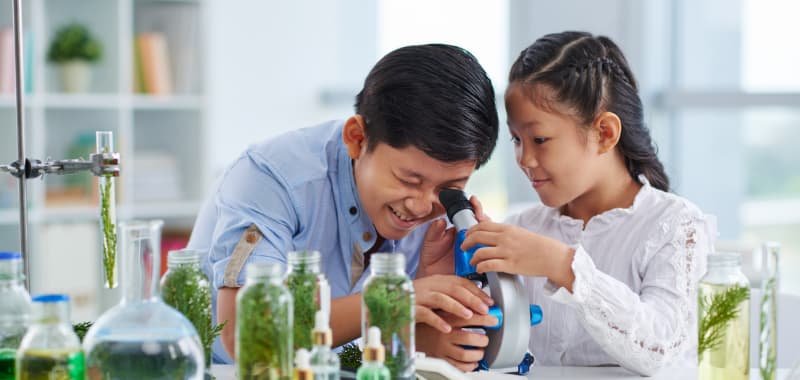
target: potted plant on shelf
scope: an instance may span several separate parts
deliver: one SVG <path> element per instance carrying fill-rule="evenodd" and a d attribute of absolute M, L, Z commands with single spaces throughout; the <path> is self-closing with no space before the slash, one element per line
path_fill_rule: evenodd
<path fill-rule="evenodd" d="M 102 46 L 99 40 L 93 37 L 86 26 L 77 23 L 73 23 L 60 28 L 56 33 L 50 45 L 47 56 L 49 62 L 56 64 L 60 67 L 60 78 L 64 92 L 84 92 L 89 88 L 91 81 L 90 64 L 98 61 L 102 55 Z"/>

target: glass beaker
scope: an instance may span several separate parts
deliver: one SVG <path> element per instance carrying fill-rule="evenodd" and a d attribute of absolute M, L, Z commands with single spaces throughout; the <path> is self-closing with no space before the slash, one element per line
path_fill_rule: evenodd
<path fill-rule="evenodd" d="M 0 252 L 0 380 L 15 380 L 15 368 L 16 352 L 27 329 L 31 310 L 31 299 L 23 284 L 22 258 L 20 252 Z"/>
<path fill-rule="evenodd" d="M 51 294 L 38 296 L 33 298 L 33 323 L 23 339 L 17 354 L 17 380 L 85 380 L 85 363 L 81 344 L 70 323 L 69 297 L 61 294 Z"/>
<path fill-rule="evenodd" d="M 414 320 L 414 294 L 413 283 L 405 272 L 405 255 L 398 253 L 374 253 L 371 258 L 371 272 L 364 284 L 362 295 L 362 337 L 367 337 L 368 328 L 374 326 L 380 328 L 381 342 L 385 348 L 386 366 L 391 372 L 393 379 L 415 379 L 414 357 L 415 353 Z"/>
<path fill-rule="evenodd" d="M 748 278 L 742 273 L 740 255 L 732 252 L 716 252 L 708 255 L 708 271 L 700 281 L 698 293 L 699 340 L 698 345 L 698 378 L 707 380 L 716 379 L 745 380 L 749 379 L 750 316 L 749 299 L 750 290 Z"/>
<path fill-rule="evenodd" d="M 167 263 L 168 269 L 161 280 L 161 291 L 164 302 L 180 312 L 190 320 L 197 331 L 204 348 L 206 369 L 210 371 L 211 359 L 211 346 L 215 337 L 214 328 L 212 321 L 211 296 L 211 286 L 209 280 L 203 272 L 200 264 L 201 252 L 192 249 L 168 251 Z"/>
<path fill-rule="evenodd" d="M 88 379 L 150 379 L 154 380 L 181 379 L 203 379 L 204 367 L 203 348 L 197 333 L 190 321 L 179 312 L 163 302 L 159 294 L 160 256 L 160 239 L 163 222 L 159 220 L 119 223 L 122 298 L 119 304 L 104 313 L 92 326 L 85 337 L 83 345 L 86 354 L 87 374 Z"/>
<path fill-rule="evenodd" d="M 288 253 L 288 271 L 284 282 L 292 295 L 294 303 L 293 333 L 294 350 L 301 348 L 312 349 L 312 332 L 315 322 L 315 313 L 321 309 L 323 288 L 327 286 L 327 281 L 321 270 L 321 256 L 319 251 L 293 251 Z"/>

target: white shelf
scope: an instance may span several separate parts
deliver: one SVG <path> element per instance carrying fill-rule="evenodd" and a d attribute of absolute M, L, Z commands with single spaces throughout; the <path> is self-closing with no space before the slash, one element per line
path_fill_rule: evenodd
<path fill-rule="evenodd" d="M 19 224 L 19 214 L 18 210 L 14 209 L 0 209 L 0 226 L 4 225 L 15 224 Z"/>
<path fill-rule="evenodd" d="M 132 218 L 136 219 L 143 218 L 163 218 L 167 219 L 174 218 L 194 218 L 200 210 L 202 202 L 186 201 L 176 201 L 174 202 L 163 202 L 141 203 L 137 204 L 131 209 L 127 209 L 123 208 L 121 214 L 128 215 Z"/>
<path fill-rule="evenodd" d="M 166 96 L 144 95 L 132 95 L 132 105 L 134 109 L 141 110 L 196 110 L 201 108 L 203 103 L 203 97 L 196 95 L 180 95 Z"/>
<path fill-rule="evenodd" d="M 32 104 L 38 104 L 45 108 L 80 109 L 110 109 L 119 108 L 122 104 L 122 98 L 116 94 L 65 94 L 51 93 L 42 95 L 38 97 L 31 97 Z"/>
<path fill-rule="evenodd" d="M 195 201 L 163 201 L 159 202 L 141 203 L 134 205 L 127 204 L 117 206 L 117 216 L 119 220 L 142 219 L 180 219 L 193 218 L 198 212 L 202 203 Z M 35 221 L 48 222 L 82 222 L 99 220 L 99 208 L 87 205 L 86 206 L 50 207 L 32 213 L 31 219 Z M 18 222 L 18 214 L 14 213 L 10 218 Z M 4 221 L 4 214 L 0 214 L 0 222 Z"/>

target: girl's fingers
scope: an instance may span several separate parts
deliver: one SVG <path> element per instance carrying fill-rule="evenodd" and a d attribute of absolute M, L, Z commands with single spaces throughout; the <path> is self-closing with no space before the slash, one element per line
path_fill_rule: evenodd
<path fill-rule="evenodd" d="M 463 250 L 467 250 L 479 244 L 486 246 L 497 246 L 501 237 L 500 233 L 481 230 L 471 230 L 466 236 L 460 247 Z"/>
<path fill-rule="evenodd" d="M 482 262 L 489 260 L 496 259 L 505 259 L 505 257 L 499 249 L 495 247 L 482 247 L 476 251 L 470 261 L 470 265 L 475 266 Z"/>
<path fill-rule="evenodd" d="M 489 260 L 482 261 L 476 265 L 476 270 L 478 273 L 495 272 L 502 272 L 512 274 L 522 274 L 518 269 L 508 266 L 505 260 L 499 259 L 491 259 Z"/>

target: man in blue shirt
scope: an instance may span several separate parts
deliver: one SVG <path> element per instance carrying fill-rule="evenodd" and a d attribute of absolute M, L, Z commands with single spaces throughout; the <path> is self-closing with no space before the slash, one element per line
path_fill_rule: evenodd
<path fill-rule="evenodd" d="M 485 315 L 492 300 L 471 282 L 453 275 L 452 250 L 455 235 L 442 218 L 444 210 L 437 197 L 442 188 L 464 188 L 471 174 L 489 159 L 497 140 L 498 121 L 491 82 L 475 58 L 465 50 L 446 44 L 403 47 L 388 54 L 371 70 L 356 100 L 356 114 L 343 121 L 334 121 L 290 132 L 248 148 L 225 172 L 198 216 L 189 247 L 210 251 L 203 268 L 213 281 L 216 320 L 228 321 L 214 350 L 215 361 L 229 362 L 234 349 L 235 301 L 239 287 L 244 285 L 244 267 L 247 263 L 263 261 L 286 263 L 287 251 L 311 249 L 321 251 L 323 270 L 332 288 L 331 323 L 336 346 L 360 336 L 360 289 L 368 274 L 369 255 L 374 252 L 399 252 L 407 256 L 406 272 L 415 280 L 416 322 L 431 326 L 449 339 L 445 346 L 432 334 L 417 334 L 417 349 L 446 359 L 466 370 L 474 368 L 484 351 L 462 349 L 462 344 L 482 348 L 488 343 L 482 334 L 450 330 L 463 325 L 493 324 L 495 318 Z"/>

